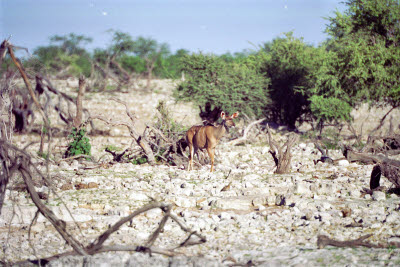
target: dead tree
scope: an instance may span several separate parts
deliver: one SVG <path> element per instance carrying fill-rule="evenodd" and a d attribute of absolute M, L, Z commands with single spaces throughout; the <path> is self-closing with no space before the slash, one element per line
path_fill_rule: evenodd
<path fill-rule="evenodd" d="M 131 113 L 126 102 L 120 100 L 115 98 L 111 98 L 111 100 L 115 101 L 124 105 L 126 109 L 126 113 L 130 119 L 130 123 L 122 121 L 114 121 L 101 116 L 94 116 L 89 118 L 89 122 L 95 119 L 99 119 L 107 124 L 114 126 L 118 126 L 121 125 L 127 127 L 130 133 L 131 138 L 132 137 L 142 150 L 143 152 L 146 156 L 148 160 L 149 164 L 154 165 L 156 164 L 156 160 L 153 152 L 149 144 L 149 143 L 144 136 L 139 134 L 136 129 L 135 127 L 135 123 L 137 119 L 135 115 Z"/>
<path fill-rule="evenodd" d="M 290 172 L 292 153 L 291 155 L 291 149 L 298 139 L 298 137 L 296 134 L 292 133 L 288 136 L 287 141 L 281 146 L 280 146 L 273 140 L 271 136 L 271 132 L 268 125 L 267 126 L 268 140 L 270 148 L 269 152 L 272 156 L 274 160 L 276 167 L 275 173 L 280 174 L 286 173 Z"/>
<path fill-rule="evenodd" d="M 12 99 L 10 95 L 12 87 L 11 83 L 12 83 L 15 75 L 8 75 L 1 79 L 0 92 L 1 97 L 0 100 L 0 139 L 10 142 L 12 138 L 13 134 L 13 129 L 14 127 L 12 117 Z M 5 146 L 0 146 L 0 216 L 4 200 L 6 188 L 9 181 L 9 171 L 10 163 L 8 159 L 11 152 Z M 0 67 L 7 52 L 7 43 L 4 41 L 0 46 Z"/>
<path fill-rule="evenodd" d="M 76 115 L 74 119 L 73 120 L 73 126 L 78 129 L 79 128 L 81 127 L 82 121 L 83 106 L 82 103 L 85 92 L 86 84 L 86 82 L 83 76 L 82 75 L 79 79 L 79 88 L 78 95 L 76 101 Z"/>
<path fill-rule="evenodd" d="M 14 46 L 5 39 L 0 46 L 0 64 L 4 58 L 8 51 L 8 53 L 23 79 L 30 96 L 43 119 L 43 123 L 47 129 L 49 127 L 49 120 L 42 107 L 38 101 L 27 76 L 21 63 L 15 56 L 13 49 Z M 7 149 L 5 146 L 0 145 L 0 158 L 1 162 L 0 177 L 0 210 L 3 204 L 5 191 L 10 177 L 11 162 L 8 157 L 13 155 Z M 9 99 L 11 92 L 10 93 L 11 88 L 6 87 L 4 98 L 7 105 L 7 99 Z M 49 131 L 48 136 L 48 140 L 49 144 L 48 148 L 48 152 L 50 152 L 51 133 Z M 2 137 L 6 135 L 7 130 L 6 129 L 7 127 L 2 126 Z M 3 141 L 9 140 L 6 137 Z M 8 120 L 11 122 L 11 116 Z M 8 112 L 3 114 L 9 114 Z M 12 125 L 10 122 L 9 125 Z"/>

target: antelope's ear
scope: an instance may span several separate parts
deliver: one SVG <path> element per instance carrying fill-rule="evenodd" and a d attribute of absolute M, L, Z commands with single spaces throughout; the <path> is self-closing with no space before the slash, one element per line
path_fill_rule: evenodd
<path fill-rule="evenodd" d="M 233 113 L 231 117 L 234 118 L 238 117 L 239 113 L 240 112 L 236 112 L 234 113 Z"/>
<path fill-rule="evenodd" d="M 220 115 L 220 116 L 224 121 L 225 119 L 225 115 L 226 115 L 224 111 L 222 111 Z"/>

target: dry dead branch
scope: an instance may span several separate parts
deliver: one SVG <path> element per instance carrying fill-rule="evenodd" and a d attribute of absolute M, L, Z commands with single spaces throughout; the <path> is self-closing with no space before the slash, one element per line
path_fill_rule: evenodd
<path fill-rule="evenodd" d="M 314 143 L 315 147 L 319 150 L 321 154 L 321 158 L 317 160 L 314 160 L 314 164 L 317 164 L 319 162 L 324 162 L 332 164 L 334 161 L 329 155 L 329 151 L 326 147 L 325 150 L 323 150 L 320 145 L 317 141 L 314 141 Z"/>
<path fill-rule="evenodd" d="M 398 244 L 374 244 L 364 241 L 366 239 L 372 236 L 372 234 L 369 234 L 362 236 L 359 238 L 353 240 L 341 241 L 331 239 L 327 236 L 323 235 L 319 235 L 317 241 L 317 245 L 319 249 L 321 249 L 327 246 L 346 247 L 358 247 L 379 248 L 387 248 L 390 246 L 400 247 Z"/>
<path fill-rule="evenodd" d="M 73 121 L 73 126 L 78 129 L 81 126 L 82 122 L 82 116 L 83 108 L 82 103 L 85 91 L 85 84 L 86 84 L 85 80 L 83 76 L 82 75 L 79 79 L 79 88 L 78 95 L 76 101 L 76 106 L 77 108 L 76 115 Z"/>
<path fill-rule="evenodd" d="M 370 185 L 370 189 L 373 190 L 379 187 L 380 183 L 379 184 L 381 175 L 385 176 L 389 181 L 393 183 L 396 188 L 400 188 L 400 161 L 388 158 L 382 155 L 375 155 L 364 153 L 359 153 L 354 151 L 347 147 L 346 147 L 344 151 L 344 155 L 349 162 L 360 162 L 366 164 L 376 164 L 373 169 L 371 173 Z"/>
<path fill-rule="evenodd" d="M 118 126 L 121 125 L 127 127 L 129 131 L 131 136 L 142 149 L 148 160 L 149 164 L 153 165 L 157 164 L 152 150 L 147 140 L 141 135 L 136 131 L 135 126 L 136 119 L 137 119 L 135 115 L 131 113 L 126 102 L 123 101 L 115 98 L 111 98 L 111 100 L 115 101 L 124 105 L 126 109 L 126 113 L 130 120 L 130 123 L 122 121 L 113 121 L 110 119 L 105 118 L 101 116 L 94 116 L 89 118 L 90 122 L 91 121 L 95 119 L 99 119 L 107 124 L 114 126 Z"/>
<path fill-rule="evenodd" d="M 239 138 L 233 140 L 227 143 L 230 145 L 237 145 L 242 143 L 246 141 L 248 137 L 249 132 L 253 127 L 254 126 L 261 123 L 267 119 L 265 118 L 263 119 L 257 120 L 250 123 L 245 129 L 243 133 L 243 136 Z"/>
<path fill-rule="evenodd" d="M 287 141 L 281 146 L 279 146 L 277 142 L 272 139 L 271 132 L 268 125 L 267 126 L 268 140 L 270 148 L 269 152 L 272 156 L 274 160 L 276 167 L 275 173 L 281 174 L 290 172 L 291 158 L 292 158 L 291 149 L 298 139 L 298 137 L 296 134 L 292 133 L 289 135 Z"/>

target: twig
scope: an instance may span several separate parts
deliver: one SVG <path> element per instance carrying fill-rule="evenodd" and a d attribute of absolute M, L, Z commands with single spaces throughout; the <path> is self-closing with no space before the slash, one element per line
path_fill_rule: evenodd
<path fill-rule="evenodd" d="M 40 212 L 41 211 L 37 210 L 34 216 L 34 217 L 31 222 L 28 229 L 28 241 L 30 246 L 33 251 L 33 253 L 38 260 L 39 260 L 39 256 L 38 258 L 37 253 L 35 247 L 32 243 L 30 238 L 31 234 L 31 229 L 33 225 L 37 222 L 37 219 L 40 213 Z M 40 262 L 39 265 L 40 266 L 41 266 Z"/>
<path fill-rule="evenodd" d="M 181 222 L 177 216 L 171 212 L 170 216 L 172 220 L 173 220 L 180 226 L 183 231 L 190 233 L 190 236 L 194 235 L 197 236 L 200 240 L 197 242 L 193 242 L 189 244 L 188 243 L 187 241 L 183 243 L 179 246 L 177 247 L 182 247 L 183 245 L 187 246 L 190 245 L 201 244 L 206 242 L 206 237 L 203 236 L 195 231 L 191 231 L 183 222 Z"/>
<path fill-rule="evenodd" d="M 247 136 L 252 127 L 256 125 L 261 123 L 267 119 L 265 118 L 263 119 L 262 119 L 254 121 L 251 123 L 245 128 L 243 136 L 239 138 L 233 140 L 227 143 L 230 145 L 237 145 L 242 143 L 247 140 Z"/>

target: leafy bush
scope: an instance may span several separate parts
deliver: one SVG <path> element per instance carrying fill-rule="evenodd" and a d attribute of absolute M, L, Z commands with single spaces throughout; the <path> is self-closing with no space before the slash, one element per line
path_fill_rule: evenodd
<path fill-rule="evenodd" d="M 89 138 L 85 136 L 86 132 L 87 131 L 83 128 L 82 128 L 78 130 L 77 128 L 73 127 L 71 134 L 67 137 L 73 139 L 69 145 L 67 149 L 66 154 L 67 157 L 84 154 L 85 155 L 91 155 L 91 146 Z"/>
<path fill-rule="evenodd" d="M 396 0 L 380 1 L 374 0 L 354 1 L 356 0 L 346 1 L 347 9 L 343 13 L 336 11 L 335 16 L 328 18 L 330 23 L 325 31 L 332 37 L 327 42 L 327 48 L 330 55 L 324 69 L 319 73 L 316 86 L 325 95 L 340 97 L 354 107 L 361 102 L 368 102 L 372 104 L 388 103 L 394 106 L 398 104 L 393 93 L 393 88 L 400 88 L 400 73 L 398 63 L 400 59 L 400 30 L 398 23 L 400 16 L 400 3 Z"/>
<path fill-rule="evenodd" d="M 316 117 L 318 122 L 322 122 L 327 121 L 325 122 L 336 121 L 334 122 L 343 121 L 349 121 L 351 117 L 350 118 L 350 113 L 352 109 L 350 105 L 346 102 L 340 99 L 332 97 L 326 97 L 315 95 L 313 95 L 310 99 L 311 102 L 310 107 L 312 114 Z"/>
<path fill-rule="evenodd" d="M 260 73 L 254 60 L 250 59 L 241 63 L 228 63 L 216 56 L 212 55 L 205 55 L 200 53 L 189 55 L 183 57 L 183 70 L 187 78 L 177 89 L 174 95 L 178 100 L 192 101 L 203 107 L 208 101 L 211 105 L 216 106 L 229 113 L 237 111 L 256 116 L 261 116 L 269 102 L 268 93 L 269 80 Z"/>
<path fill-rule="evenodd" d="M 136 157 L 138 158 L 134 158 L 131 162 L 133 163 L 131 164 L 138 165 L 144 164 L 148 162 L 148 159 L 145 157 Z"/>
<path fill-rule="evenodd" d="M 310 112 L 308 99 L 311 95 L 308 89 L 313 87 L 313 75 L 321 63 L 321 57 L 323 50 L 314 47 L 305 43 L 302 38 L 295 38 L 291 32 L 285 34 L 285 37 L 276 38 L 271 42 L 264 45 L 265 56 L 262 68 L 264 74 L 271 79 L 271 86 L 270 95 L 272 102 L 268 109 L 267 113 L 270 120 L 287 125 L 294 128 L 297 121 Z"/>

